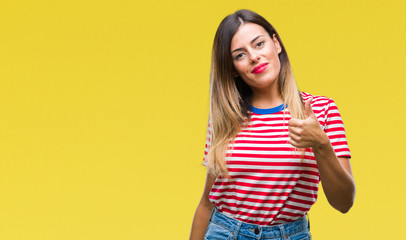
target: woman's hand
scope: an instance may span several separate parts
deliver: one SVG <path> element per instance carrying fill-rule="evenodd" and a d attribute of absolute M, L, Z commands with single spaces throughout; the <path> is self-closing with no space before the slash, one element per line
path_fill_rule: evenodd
<path fill-rule="evenodd" d="M 298 148 L 310 148 L 308 147 L 314 148 L 319 146 L 325 144 L 329 143 L 329 139 L 325 133 L 321 128 L 319 123 L 312 109 L 310 104 L 312 100 L 311 98 L 305 102 L 305 114 L 306 118 L 304 120 L 292 118 L 289 122 L 289 130 L 290 144 Z"/>

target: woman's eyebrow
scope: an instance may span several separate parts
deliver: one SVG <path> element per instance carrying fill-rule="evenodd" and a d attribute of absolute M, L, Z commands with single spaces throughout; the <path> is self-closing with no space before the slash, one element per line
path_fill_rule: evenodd
<path fill-rule="evenodd" d="M 251 44 L 260 37 L 264 35 L 259 35 L 252 40 L 251 40 L 250 44 L 251 42 Z M 231 53 L 241 50 L 243 50 L 243 48 L 236 48 L 238 49 L 234 49 Z"/>

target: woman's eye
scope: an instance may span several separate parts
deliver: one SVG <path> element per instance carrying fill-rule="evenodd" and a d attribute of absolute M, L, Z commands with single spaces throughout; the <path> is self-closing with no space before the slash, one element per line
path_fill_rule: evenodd
<path fill-rule="evenodd" d="M 235 56 L 236 61 L 237 60 L 238 60 L 243 57 L 243 54 L 241 53 Z"/>
<path fill-rule="evenodd" d="M 264 42 L 259 42 L 257 45 L 257 47 L 260 47 L 264 45 Z"/>

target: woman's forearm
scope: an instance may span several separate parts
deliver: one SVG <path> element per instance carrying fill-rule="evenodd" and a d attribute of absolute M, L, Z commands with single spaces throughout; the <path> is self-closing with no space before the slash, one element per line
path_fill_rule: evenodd
<path fill-rule="evenodd" d="M 344 166 L 337 157 L 329 141 L 327 135 L 325 140 L 313 148 L 314 153 L 318 166 L 324 192 L 331 206 L 343 213 L 347 213 L 352 206 L 354 202 L 355 194 L 355 183 L 352 175 L 351 170 L 349 163 Z"/>
<path fill-rule="evenodd" d="M 210 205 L 199 203 L 199 204 L 196 210 L 193 221 L 189 240 L 203 240 L 204 238 L 205 233 L 209 224 L 209 220 L 211 212 L 214 206 L 214 204 L 210 204 Z"/>

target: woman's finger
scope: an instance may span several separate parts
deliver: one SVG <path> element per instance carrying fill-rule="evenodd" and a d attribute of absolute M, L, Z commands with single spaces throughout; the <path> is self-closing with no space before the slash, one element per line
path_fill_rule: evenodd
<path fill-rule="evenodd" d="M 299 147 L 299 144 L 295 141 L 292 139 L 290 139 L 289 142 L 292 146 L 297 147 Z"/>
<path fill-rule="evenodd" d="M 299 127 L 295 127 L 289 126 L 288 128 L 289 132 L 291 132 L 297 135 L 301 135 L 303 133 L 303 129 Z"/>
<path fill-rule="evenodd" d="M 301 137 L 301 136 L 294 134 L 296 133 L 290 132 L 289 133 L 289 137 L 296 142 L 300 142 L 302 138 Z"/>
<path fill-rule="evenodd" d="M 303 120 L 297 119 L 292 118 L 292 120 L 291 118 L 288 122 L 290 127 L 299 127 L 303 126 Z"/>

